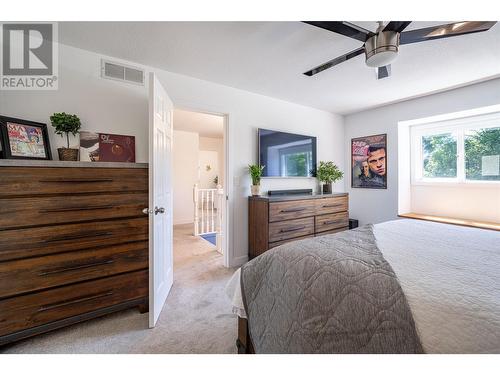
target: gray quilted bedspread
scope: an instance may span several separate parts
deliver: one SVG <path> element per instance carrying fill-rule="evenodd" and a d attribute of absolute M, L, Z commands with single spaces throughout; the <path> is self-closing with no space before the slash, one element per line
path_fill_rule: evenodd
<path fill-rule="evenodd" d="M 377 247 L 372 225 L 353 230 L 294 242 L 277 247 L 252 260 L 242 267 L 241 283 L 243 299 L 249 322 L 250 334 L 256 353 L 423 353 L 410 308 L 394 272 Z"/>

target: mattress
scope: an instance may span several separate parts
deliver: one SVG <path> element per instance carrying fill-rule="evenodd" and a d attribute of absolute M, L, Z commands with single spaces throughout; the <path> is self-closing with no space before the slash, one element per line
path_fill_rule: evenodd
<path fill-rule="evenodd" d="M 378 247 L 394 270 L 409 303 L 420 339 L 426 353 L 500 353 L 500 232 L 410 219 L 404 219 L 377 224 L 373 227 Z M 246 317 L 242 299 L 240 284 L 240 270 L 237 270 L 226 286 L 226 291 L 231 300 L 234 312 L 242 317 Z"/>

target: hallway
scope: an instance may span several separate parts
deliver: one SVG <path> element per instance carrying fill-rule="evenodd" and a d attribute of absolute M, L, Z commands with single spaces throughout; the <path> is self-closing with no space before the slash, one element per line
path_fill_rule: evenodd
<path fill-rule="evenodd" d="M 234 269 L 224 268 L 222 255 L 216 252 L 215 247 L 203 239 L 192 236 L 192 224 L 174 226 L 174 284 L 156 327 L 152 329 L 147 329 L 148 321 L 147 314 L 140 314 L 135 308 L 65 328 L 56 331 L 0 348 L 1 353 L 236 353 L 237 321 L 236 316 L 231 313 L 231 305 L 224 292 L 224 288 Z"/>

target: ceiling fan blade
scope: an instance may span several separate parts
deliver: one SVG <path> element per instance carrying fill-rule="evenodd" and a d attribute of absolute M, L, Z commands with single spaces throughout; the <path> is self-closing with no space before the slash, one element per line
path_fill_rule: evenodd
<path fill-rule="evenodd" d="M 492 26 L 496 24 L 496 21 L 463 21 L 465 22 L 460 22 L 413 30 L 401 33 L 400 40 L 400 45 L 420 42 L 424 41 L 444 38 L 463 35 L 465 34 L 481 32 L 489 30 Z"/>
<path fill-rule="evenodd" d="M 385 66 L 379 67 L 377 69 L 377 79 L 382 79 L 390 76 L 391 74 L 391 66 L 390 64 Z"/>
<path fill-rule="evenodd" d="M 401 32 L 412 22 L 410 21 L 390 21 L 385 27 L 383 30 L 384 31 L 394 31 L 402 33 Z"/>
<path fill-rule="evenodd" d="M 359 26 L 350 23 L 345 21 L 303 21 L 304 23 L 324 29 L 330 31 L 364 42 L 370 37 L 376 34 Z"/>
<path fill-rule="evenodd" d="M 341 63 L 347 60 L 357 56 L 363 53 L 364 53 L 364 48 L 362 47 L 348 53 L 331 60 L 308 71 L 302 74 L 309 76 L 312 76 L 323 71 Z"/>

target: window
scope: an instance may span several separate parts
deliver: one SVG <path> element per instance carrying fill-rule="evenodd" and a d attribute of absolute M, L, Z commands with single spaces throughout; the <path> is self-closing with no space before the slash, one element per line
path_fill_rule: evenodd
<path fill-rule="evenodd" d="M 476 116 L 459 119 L 413 126 L 411 132 L 412 181 L 417 183 L 436 182 L 462 183 L 485 182 L 500 182 L 500 113 Z"/>

